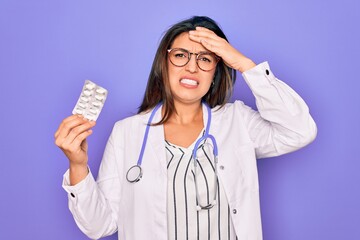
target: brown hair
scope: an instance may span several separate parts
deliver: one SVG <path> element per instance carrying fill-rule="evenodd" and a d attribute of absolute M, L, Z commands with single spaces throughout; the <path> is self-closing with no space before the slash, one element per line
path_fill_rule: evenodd
<path fill-rule="evenodd" d="M 184 32 L 195 30 L 196 26 L 204 27 L 212 31 L 220 37 L 228 40 L 216 22 L 208 17 L 200 16 L 195 16 L 180 22 L 174 25 L 166 32 L 161 41 L 157 50 L 149 76 L 147 85 L 143 100 L 138 112 L 139 113 L 148 111 L 155 107 L 158 103 L 162 102 L 165 111 L 161 121 L 153 125 L 159 125 L 165 123 L 176 110 L 175 109 L 174 103 L 169 83 L 168 72 L 167 49 L 169 49 L 177 36 Z M 222 106 L 226 104 L 232 93 L 233 85 L 236 78 L 236 71 L 228 66 L 220 59 L 217 65 L 214 76 L 213 84 L 202 99 L 205 102 L 212 108 L 218 105 Z"/>

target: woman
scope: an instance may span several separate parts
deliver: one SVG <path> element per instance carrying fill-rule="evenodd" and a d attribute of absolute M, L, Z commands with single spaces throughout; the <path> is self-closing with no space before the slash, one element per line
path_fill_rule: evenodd
<path fill-rule="evenodd" d="M 77 115 L 70 116 L 61 123 L 55 135 L 55 141 L 69 159 L 70 167 L 64 178 L 63 186 L 69 194 L 69 207 L 80 229 L 91 238 L 98 238 L 117 232 L 120 239 L 262 239 L 256 158 L 272 157 L 296 150 L 310 143 L 316 137 L 316 126 L 304 101 L 289 87 L 274 76 L 266 62 L 257 65 L 230 45 L 222 31 L 212 19 L 205 17 L 193 17 L 172 26 L 164 36 L 157 51 L 149 78 L 145 95 L 138 114 L 116 123 L 107 144 L 96 183 L 87 165 L 88 158 L 86 138 L 91 135 L 95 122 L 90 122 Z M 242 102 L 226 103 L 232 91 L 235 78 L 235 70 L 240 71 L 256 98 L 258 112 L 246 106 Z"/>

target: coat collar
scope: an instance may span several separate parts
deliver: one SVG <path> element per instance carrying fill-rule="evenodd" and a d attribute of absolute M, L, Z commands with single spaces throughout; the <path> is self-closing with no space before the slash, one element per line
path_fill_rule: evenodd
<path fill-rule="evenodd" d="M 165 138 L 164 129 L 163 125 L 154 126 L 150 127 L 147 146 L 152 148 L 156 158 L 162 169 L 162 173 L 166 174 L 167 170 L 166 152 L 165 147 Z M 212 114 L 210 129 L 210 134 L 216 135 L 215 129 L 216 131 L 218 124 L 216 117 L 216 109 L 214 114 Z M 204 127 L 205 129 L 209 118 L 208 117 L 208 111 L 204 103 L 202 106 L 203 114 L 203 121 Z M 161 119 L 162 105 L 157 111 L 154 116 L 152 123 L 159 122 Z M 143 120 L 144 124 L 147 124 L 150 116 L 153 110 L 143 115 Z M 214 109 L 212 109 L 211 112 L 214 113 Z"/>

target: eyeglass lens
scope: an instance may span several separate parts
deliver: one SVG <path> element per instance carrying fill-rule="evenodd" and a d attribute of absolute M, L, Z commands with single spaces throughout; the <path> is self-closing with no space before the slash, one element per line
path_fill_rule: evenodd
<path fill-rule="evenodd" d="M 169 57 L 172 64 L 179 67 L 185 66 L 190 60 L 191 59 L 191 55 L 195 55 L 196 57 L 196 62 L 199 68 L 205 71 L 209 71 L 215 68 L 218 61 L 215 55 L 215 54 L 206 52 L 197 54 L 198 53 L 191 53 L 185 49 L 177 48 L 175 49 L 171 49 L 169 52 Z"/>

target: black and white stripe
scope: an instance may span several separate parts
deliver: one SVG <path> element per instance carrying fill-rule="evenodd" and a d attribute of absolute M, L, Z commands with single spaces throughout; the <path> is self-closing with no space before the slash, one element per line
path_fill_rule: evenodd
<path fill-rule="evenodd" d="M 194 163 L 192 159 L 192 150 L 195 143 L 191 146 L 187 148 L 177 146 L 166 141 L 165 145 L 167 156 L 168 180 L 168 202 L 167 206 L 168 218 L 168 239 L 181 240 L 185 239 L 194 240 L 203 240 L 207 239 L 212 240 L 236 240 L 234 229 L 231 220 L 229 206 L 224 192 L 219 182 L 215 190 L 214 185 L 215 171 L 213 163 L 213 156 L 211 144 L 204 142 L 197 151 L 198 159 L 197 177 L 199 193 L 199 200 L 204 206 L 213 200 L 214 191 L 217 191 L 216 205 L 212 208 L 208 210 L 196 210 L 197 203 L 194 177 L 195 179 Z"/>

